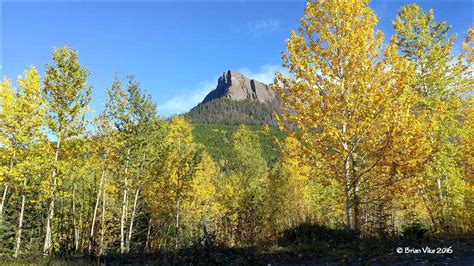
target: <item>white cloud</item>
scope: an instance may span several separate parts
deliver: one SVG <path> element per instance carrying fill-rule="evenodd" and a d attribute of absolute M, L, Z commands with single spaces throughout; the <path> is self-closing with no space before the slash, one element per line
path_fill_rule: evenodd
<path fill-rule="evenodd" d="M 248 22 L 247 26 L 248 26 L 249 31 L 254 34 L 268 33 L 277 31 L 281 28 L 281 24 L 279 20 L 273 19 L 261 19 L 263 20 L 252 21 Z"/>
<path fill-rule="evenodd" d="M 199 88 L 195 90 L 192 90 L 180 95 L 178 95 L 163 103 L 158 105 L 158 112 L 162 115 L 166 117 L 173 116 L 171 115 L 183 113 L 188 111 L 202 101 L 207 94 L 216 87 L 216 80 L 213 81 L 203 82 Z"/>
<path fill-rule="evenodd" d="M 238 71 L 248 78 L 257 80 L 266 84 L 268 84 L 273 83 L 275 75 L 276 72 L 280 72 L 284 75 L 288 74 L 287 70 L 280 65 L 264 65 L 260 67 L 259 67 L 257 71 L 253 71 L 250 69 L 246 67 L 240 68 Z"/>

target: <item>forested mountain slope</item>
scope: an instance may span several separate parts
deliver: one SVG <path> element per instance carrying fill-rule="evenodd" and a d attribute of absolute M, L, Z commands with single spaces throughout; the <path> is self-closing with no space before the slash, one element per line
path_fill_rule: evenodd
<path fill-rule="evenodd" d="M 232 135 L 238 130 L 239 126 L 227 125 L 195 124 L 192 131 L 195 141 L 203 146 L 204 150 L 211 155 L 216 162 L 222 161 L 228 161 L 232 158 L 231 141 Z M 274 140 L 275 137 L 280 140 L 284 140 L 284 133 L 276 127 L 270 126 L 270 133 L 266 133 L 261 126 L 249 126 L 250 131 L 254 134 L 258 136 L 262 157 L 266 160 L 268 164 L 273 164 L 277 159 L 280 154 L 280 150 Z"/>
<path fill-rule="evenodd" d="M 191 123 L 198 124 L 211 124 L 234 125 L 246 124 L 247 125 L 260 125 L 264 124 L 275 125 L 276 123 L 273 114 L 277 110 L 268 104 L 253 100 L 233 100 L 225 98 L 221 98 L 201 104 L 191 109 L 185 116 Z"/>

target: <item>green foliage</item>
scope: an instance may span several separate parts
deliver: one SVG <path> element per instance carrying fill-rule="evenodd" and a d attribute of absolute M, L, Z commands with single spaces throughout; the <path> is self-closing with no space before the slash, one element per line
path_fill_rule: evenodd
<path fill-rule="evenodd" d="M 229 163 L 230 171 L 229 180 L 232 184 L 233 198 L 237 206 L 232 208 L 228 209 L 228 215 L 235 218 L 233 221 L 237 238 L 237 242 L 244 244 L 252 244 L 258 236 L 265 219 L 267 210 L 266 205 L 268 197 L 267 175 L 268 171 L 267 165 L 262 156 L 257 136 L 250 131 L 246 126 L 240 126 L 233 134 L 231 138 L 231 149 L 233 158 Z"/>
<path fill-rule="evenodd" d="M 433 10 L 428 13 L 424 12 L 420 7 L 415 4 L 411 4 L 401 8 L 396 19 L 393 23 L 396 32 L 397 44 L 400 50 L 404 56 L 414 63 L 417 75 L 413 87 L 420 95 L 427 97 L 449 97 L 449 94 L 455 92 L 455 87 L 447 86 L 452 80 L 457 73 L 456 66 L 450 63 L 454 58 L 451 51 L 456 36 L 447 36 L 451 27 L 444 21 L 436 22 Z"/>
<path fill-rule="evenodd" d="M 78 58 L 78 52 L 66 46 L 65 47 L 53 50 L 53 65 L 46 65 L 46 71 L 44 81 L 45 98 L 48 105 L 49 126 L 53 132 L 59 138 L 67 138 L 82 133 L 84 130 L 85 123 L 84 118 L 88 108 L 88 104 L 91 98 L 91 85 L 87 84 L 88 71 L 80 65 Z"/>
<path fill-rule="evenodd" d="M 212 156 L 214 160 L 218 162 L 222 161 L 226 161 L 230 162 L 232 160 L 231 143 L 231 137 L 238 128 L 238 126 L 226 125 L 200 124 L 193 124 L 193 136 L 196 142 L 202 145 L 206 151 Z M 264 131 L 261 126 L 248 126 L 248 129 L 258 136 L 257 142 L 260 147 L 262 155 L 267 163 L 271 165 L 276 161 L 280 153 L 278 146 L 274 143 L 274 137 L 282 141 L 284 137 L 284 133 L 276 127 L 272 126 L 271 125 L 269 135 Z"/>
<path fill-rule="evenodd" d="M 412 238 L 419 239 L 423 238 L 428 231 L 429 231 L 429 224 L 420 220 L 416 220 L 406 224 L 402 225 L 402 234 L 407 237 Z"/>
<path fill-rule="evenodd" d="M 210 124 L 233 125 L 238 125 L 242 124 L 249 125 L 261 125 L 265 124 L 276 125 L 273 113 L 277 111 L 277 106 L 275 105 L 268 104 L 253 100 L 239 100 L 239 101 L 223 98 L 218 99 L 201 104 L 191 109 L 185 116 L 192 124 Z"/>
<path fill-rule="evenodd" d="M 452 50 L 456 36 L 454 35 L 449 36 L 450 25 L 443 21 L 436 21 L 433 10 L 428 13 L 415 4 L 401 7 L 396 19 L 393 23 L 396 33 L 397 45 L 403 56 L 410 60 L 415 67 L 415 78 L 411 89 L 421 96 L 413 109 L 416 112 L 426 112 L 428 123 L 434 123 L 437 127 L 427 128 L 427 133 L 430 137 L 431 147 L 433 151 L 422 172 L 416 185 L 419 189 L 417 197 L 422 197 L 433 223 L 434 230 L 452 231 L 461 229 L 466 223 L 465 217 L 468 210 L 464 199 L 469 196 L 466 184 L 466 176 L 462 176 L 462 170 L 459 166 L 463 160 L 461 153 L 463 142 L 467 141 L 468 132 L 463 124 L 469 121 L 467 117 L 471 107 L 468 98 L 465 94 L 472 82 L 471 69 L 465 65 L 469 59 L 461 57 L 456 58 Z M 467 50 L 468 44 L 463 45 Z"/>

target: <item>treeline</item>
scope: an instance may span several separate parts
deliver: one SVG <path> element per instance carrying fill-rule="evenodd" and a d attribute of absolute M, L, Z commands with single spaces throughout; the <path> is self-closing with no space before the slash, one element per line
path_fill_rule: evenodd
<path fill-rule="evenodd" d="M 138 252 L 180 248 L 205 241 L 233 244 L 257 238 L 254 212 L 260 212 L 255 204 L 251 210 L 245 207 L 255 200 L 252 196 L 258 194 L 260 203 L 267 170 L 266 162 L 261 155 L 258 138 L 243 126 L 233 134 L 231 142 L 233 159 L 225 163 L 225 174 L 193 139 L 191 126 L 181 116 L 166 120 L 157 117 L 156 107 L 149 96 L 144 94 L 134 77 L 129 75 L 125 87 L 118 77 L 107 91 L 108 95 L 104 109 L 90 124 L 86 117 L 91 88 L 87 83 L 88 71 L 80 65 L 76 50 L 65 47 L 53 50 L 53 64 L 47 66 L 43 82 L 33 66 L 18 78 L 19 89 L 14 89 L 7 78 L 2 83 L 2 183 L 1 250 L 3 255 L 16 257 L 22 254 L 68 254 L 83 253 L 96 254 Z M 86 130 L 87 124 L 94 127 L 93 134 Z"/>
<path fill-rule="evenodd" d="M 321 1 L 308 3 L 300 30 L 291 34 L 283 60 L 293 75 L 287 78 L 278 73 L 274 88 L 283 100 L 282 113 L 276 119 L 286 135 L 284 140 L 274 139 L 281 151 L 278 160 L 270 166 L 264 159 L 258 137 L 243 125 L 230 136 L 230 159 L 215 162 L 193 138 L 191 125 L 181 116 L 166 120 L 157 116 L 155 105 L 132 75 L 124 83 L 117 77 L 109 89 L 104 110 L 90 122 L 86 116 L 92 87 L 86 82 L 90 73 L 79 63 L 77 51 L 66 47 L 53 50 L 53 63 L 47 66 L 42 80 L 33 66 L 18 78 L 16 89 L 6 77 L 1 85 L 1 159 L 0 251 L 2 256 L 73 254 L 103 255 L 117 253 L 144 252 L 216 245 L 231 247 L 253 246 L 259 244 L 276 244 L 286 230 L 310 223 L 334 229 L 347 229 L 359 236 L 384 237 L 403 234 L 472 232 L 473 216 L 472 150 L 473 136 L 472 84 L 473 40 L 474 33 L 471 29 L 459 55 L 452 55 L 453 37 L 448 35 L 449 27 L 415 5 L 403 7 L 394 23 L 396 35 L 384 46 L 382 32 L 375 32 L 376 17 L 365 1 Z"/>
<path fill-rule="evenodd" d="M 184 115 L 192 124 L 211 124 L 234 125 L 246 124 L 247 125 L 264 125 L 262 124 L 276 125 L 276 122 L 273 113 L 278 111 L 278 103 L 271 104 L 267 103 L 263 103 L 255 100 L 233 100 L 224 98 L 220 98 L 208 102 L 199 104 Z"/>

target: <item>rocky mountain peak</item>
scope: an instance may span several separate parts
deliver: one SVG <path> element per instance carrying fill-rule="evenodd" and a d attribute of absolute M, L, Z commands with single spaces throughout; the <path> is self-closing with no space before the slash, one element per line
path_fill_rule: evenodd
<path fill-rule="evenodd" d="M 234 100 L 256 100 L 265 103 L 272 103 L 276 102 L 276 94 L 268 85 L 256 80 L 247 78 L 242 74 L 236 71 L 228 70 L 219 77 L 217 87 L 206 96 L 202 102 L 204 103 L 221 98 L 226 98 Z"/>

